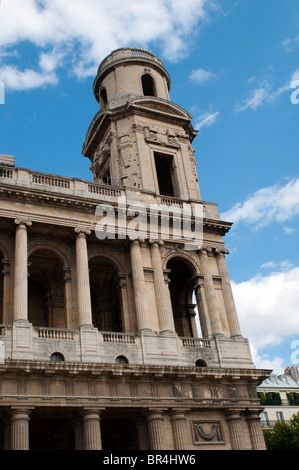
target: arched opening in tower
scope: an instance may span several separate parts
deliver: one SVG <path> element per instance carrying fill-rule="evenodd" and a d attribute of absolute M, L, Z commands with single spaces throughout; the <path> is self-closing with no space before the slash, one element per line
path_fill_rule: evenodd
<path fill-rule="evenodd" d="M 156 96 L 155 83 L 154 79 L 153 78 L 150 74 L 144 74 L 141 79 L 142 83 L 143 92 L 144 96 Z"/>
<path fill-rule="evenodd" d="M 41 327 L 66 328 L 67 324 L 65 304 L 64 277 L 63 262 L 54 251 L 47 249 L 38 249 L 31 254 L 28 260 L 29 264 L 28 291 L 28 319 L 33 325 Z"/>
<path fill-rule="evenodd" d="M 93 325 L 101 331 L 105 331 L 118 332 L 123 331 L 121 302 L 120 283 L 118 272 L 112 262 L 108 259 L 102 256 L 98 256 L 91 259 L 89 263 L 90 273 L 91 300 L 92 306 L 92 317 Z"/>
<path fill-rule="evenodd" d="M 200 334 L 200 323 L 196 320 L 197 308 L 194 292 L 194 278 L 195 270 L 192 264 L 184 258 L 174 257 L 169 260 L 167 264 L 167 269 L 170 270 L 169 275 L 170 282 L 169 287 L 173 314 L 176 333 L 182 337 L 198 337 Z"/>

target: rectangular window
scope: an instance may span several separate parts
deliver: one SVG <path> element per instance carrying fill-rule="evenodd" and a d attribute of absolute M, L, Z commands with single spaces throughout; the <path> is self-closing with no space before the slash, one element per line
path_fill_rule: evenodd
<path fill-rule="evenodd" d="M 177 196 L 175 189 L 174 178 L 174 159 L 172 155 L 170 155 L 159 153 L 154 154 L 155 161 L 156 171 L 159 189 L 160 194 L 167 196 Z"/>
<path fill-rule="evenodd" d="M 284 421 L 284 419 L 283 412 L 276 412 L 277 420 L 280 421 Z"/>

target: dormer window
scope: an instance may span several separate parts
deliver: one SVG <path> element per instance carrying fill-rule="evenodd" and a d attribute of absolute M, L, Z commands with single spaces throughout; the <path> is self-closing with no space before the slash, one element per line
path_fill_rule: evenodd
<path fill-rule="evenodd" d="M 144 74 L 141 79 L 142 83 L 143 92 L 144 96 L 156 96 L 155 86 L 155 82 L 153 78 L 150 74 L 146 73 L 148 74 Z"/>

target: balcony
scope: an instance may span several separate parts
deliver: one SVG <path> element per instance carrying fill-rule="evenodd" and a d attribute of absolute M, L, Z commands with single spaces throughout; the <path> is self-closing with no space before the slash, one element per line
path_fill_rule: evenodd
<path fill-rule="evenodd" d="M 263 429 L 273 429 L 276 423 L 281 422 L 283 422 L 287 424 L 290 424 L 290 421 L 284 420 L 261 420 L 261 425 Z"/>

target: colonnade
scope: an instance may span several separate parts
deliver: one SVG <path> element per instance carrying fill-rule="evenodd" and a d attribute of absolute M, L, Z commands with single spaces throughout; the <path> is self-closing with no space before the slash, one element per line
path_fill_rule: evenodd
<path fill-rule="evenodd" d="M 180 409 L 150 409 L 141 411 L 141 416 L 136 423 L 139 450 L 184 450 L 188 449 L 186 437 L 188 423 L 188 410 Z M 241 415 L 242 411 L 233 409 L 225 411 L 225 417 L 228 429 L 228 434 L 224 439 L 226 444 L 230 445 L 232 450 L 244 450 L 249 445 L 245 443 L 243 426 L 247 423 L 252 450 L 264 450 L 265 446 L 259 419 L 259 412 L 255 410 L 243 411 L 246 421 L 242 421 Z M 73 421 L 74 425 L 75 446 L 76 450 L 102 450 L 101 420 L 104 409 L 86 409 Z M 5 443 L 5 450 L 29 450 L 30 416 L 34 408 L 17 408 L 11 410 L 10 419 L 6 424 Z M 165 419 L 167 413 L 169 413 L 172 431 L 172 439 L 166 434 Z"/>
<path fill-rule="evenodd" d="M 197 304 L 201 312 L 204 337 L 211 337 L 223 334 L 222 324 L 214 288 L 212 275 L 210 271 L 208 255 L 210 249 L 204 248 L 199 251 L 199 258 L 203 275 L 201 279 L 197 279 L 195 289 Z M 28 320 L 27 307 L 27 272 L 28 266 L 27 255 L 27 228 L 31 225 L 30 221 L 16 221 L 14 275 L 14 298 L 13 321 Z M 81 228 L 76 228 L 76 262 L 77 302 L 79 326 L 92 325 L 92 313 L 90 291 L 87 238 L 91 231 Z M 161 333 L 175 332 L 174 320 L 168 287 L 165 282 L 160 250 L 159 242 L 151 241 L 150 246 L 152 263 L 154 270 L 154 285 Z M 140 241 L 136 239 L 130 241 L 130 253 L 138 331 L 150 331 L 150 318 L 148 314 L 147 295 Z M 222 289 L 227 319 L 231 337 L 241 336 L 240 330 L 223 251 L 215 251 L 219 273 L 222 280 Z"/>

